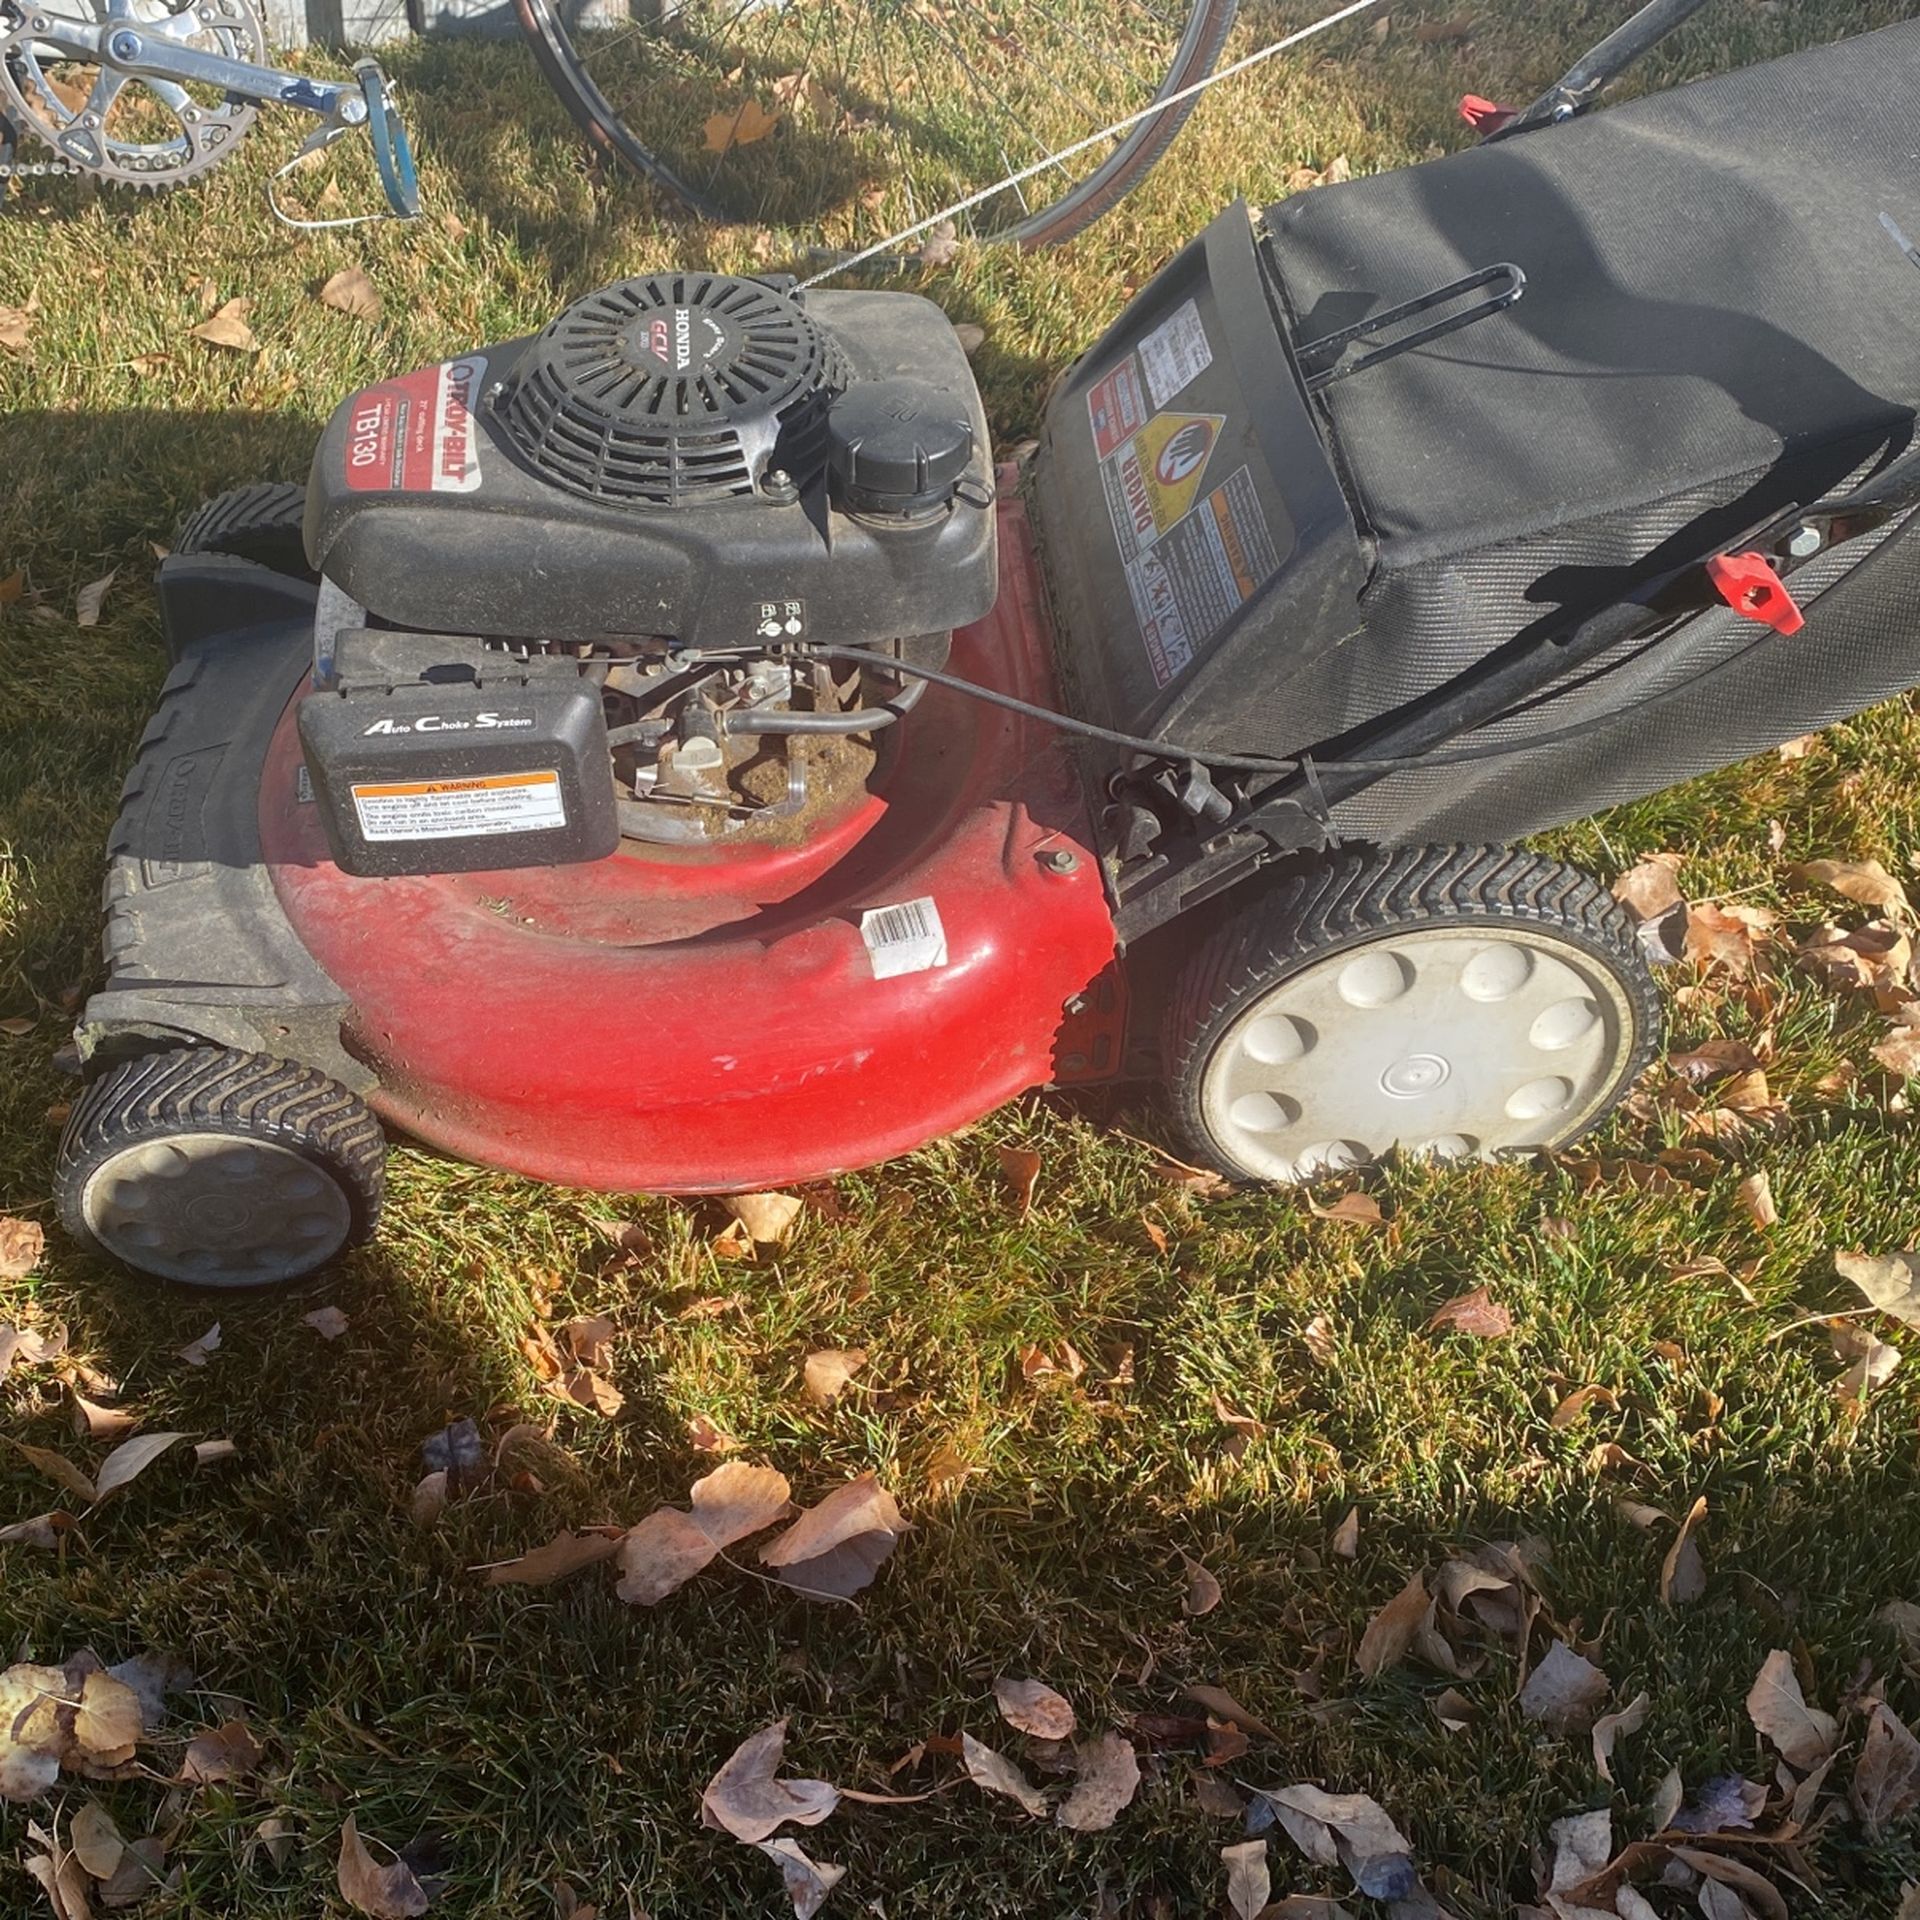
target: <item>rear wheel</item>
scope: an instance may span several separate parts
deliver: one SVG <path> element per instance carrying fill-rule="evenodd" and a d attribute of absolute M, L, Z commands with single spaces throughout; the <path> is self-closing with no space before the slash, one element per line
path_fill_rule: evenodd
<path fill-rule="evenodd" d="M 220 1288 L 254 1288 L 298 1279 L 372 1234 L 383 1195 L 385 1147 L 378 1121 L 354 1093 L 313 1069 L 231 1049 L 192 1047 L 142 1057 L 111 1068 L 87 1089 L 68 1120 L 57 1159 L 56 1196 L 63 1222 L 78 1242 L 98 1254 L 166 1280 Z"/>
<path fill-rule="evenodd" d="M 1597 1123 L 1624 1094 L 1652 1054 L 1659 1025 L 1659 998 L 1628 915 L 1595 879 L 1554 860 L 1506 849 L 1441 848 L 1348 856 L 1292 876 L 1239 911 L 1186 964 L 1168 1010 L 1165 1052 L 1180 1122 L 1194 1151 L 1239 1178 L 1295 1183 L 1361 1166 L 1397 1149 L 1436 1159 L 1484 1158 L 1563 1145 Z"/>
<path fill-rule="evenodd" d="M 593 141 L 709 220 L 815 227 L 834 248 L 853 249 L 898 231 L 1200 81 L 1215 67 L 1239 0 L 988 0 L 955 9 L 932 0 L 626 0 L 624 19 L 583 27 L 583 9 L 564 0 L 514 0 L 520 24 L 549 83 Z M 1060 242 L 1115 204 L 1151 169 L 1195 107 L 1197 95 L 1057 163 L 956 218 L 958 233 L 1038 247 Z"/>
<path fill-rule="evenodd" d="M 217 554 L 253 561 L 277 573 L 311 581 L 317 578 L 306 556 L 303 535 L 306 487 L 294 483 L 262 482 L 226 491 L 203 504 L 182 524 L 171 551 L 178 555 Z"/>

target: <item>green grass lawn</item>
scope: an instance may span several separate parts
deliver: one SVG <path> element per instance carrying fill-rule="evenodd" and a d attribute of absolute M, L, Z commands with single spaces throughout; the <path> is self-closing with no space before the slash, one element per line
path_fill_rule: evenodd
<path fill-rule="evenodd" d="M 1859 1307 L 1830 1251 L 1906 1247 L 1920 1229 L 1920 1136 L 1871 1048 L 1882 1022 L 1772 946 L 1757 989 L 1676 971 L 1673 1042 L 1771 1032 L 1779 1125 L 1715 1143 L 1651 1186 L 1619 1170 L 1691 1141 L 1671 1104 L 1647 1099 L 1567 1164 L 1382 1175 L 1383 1229 L 1315 1218 L 1300 1195 L 1200 1195 L 1164 1177 L 1151 1105 L 1037 1100 L 815 1197 L 790 1245 L 730 1258 L 718 1205 L 557 1192 L 399 1149 L 380 1241 L 291 1299 L 204 1301 L 95 1267 L 53 1233 L 38 1271 L 0 1287 L 0 1320 L 62 1322 L 148 1425 L 235 1440 L 237 1458 L 196 1469 L 179 1449 L 91 1520 L 64 1556 L 0 1545 L 0 1657 L 177 1652 L 268 1746 L 262 1776 L 169 1804 L 179 1888 L 141 1911 L 231 1917 L 330 1914 L 341 1820 L 396 1846 L 433 1836 L 448 1880 L 436 1913 L 544 1917 L 561 1878 L 616 1920 L 786 1912 L 772 1864 L 698 1823 L 699 1788 L 749 1732 L 790 1714 L 788 1770 L 874 1790 L 912 1744 L 963 1730 L 1015 1752 L 989 1692 L 997 1674 L 1034 1674 L 1069 1694 L 1094 1730 L 1221 1685 L 1273 1727 L 1228 1773 L 1373 1794 L 1412 1836 L 1431 1885 L 1460 1920 L 1496 1920 L 1535 1896 L 1535 1858 L 1553 1820 L 1611 1803 L 1623 1843 L 1664 1773 L 1772 1775 L 1741 1703 L 1767 1649 L 1791 1648 L 1823 1707 L 1857 1696 L 1868 1664 L 1897 1712 L 1920 1720 L 1920 1688 L 1874 1613 L 1920 1594 L 1915 1365 L 1853 1413 L 1820 1315 Z M 0 580 L 23 568 L 30 598 L 0 608 L 0 1014 L 34 1023 L 0 1038 L 0 1211 L 44 1221 L 69 1009 L 96 977 L 96 892 L 119 783 L 163 671 L 149 547 L 215 489 L 302 472 L 316 424 L 355 385 L 540 323 L 595 282 L 683 262 L 749 269 L 789 257 L 791 240 L 676 227 L 638 185 L 600 180 L 517 46 L 412 48 L 394 61 L 419 138 L 428 212 L 418 226 L 295 239 L 269 222 L 258 189 L 293 130 L 266 126 L 249 160 L 164 203 L 41 186 L 0 217 L 0 307 L 36 305 L 28 354 L 0 357 Z M 1300 167 L 1378 170 L 1463 141 L 1458 95 L 1526 96 L 1626 8 L 1481 0 L 1468 42 L 1413 32 L 1455 8 L 1395 6 L 1384 42 L 1358 29 L 1219 91 L 1141 193 L 1059 255 L 968 254 L 917 284 L 987 336 L 975 362 L 1004 443 L 1034 431 L 1048 384 L 1170 251 L 1234 193 L 1271 201 Z M 1110 1833 L 1069 1835 L 965 1784 L 915 1806 L 845 1807 L 802 1844 L 849 1871 L 827 1914 L 1187 1917 L 1225 1912 L 1219 1849 L 1240 1831 L 1194 1802 L 1194 1752 L 1169 1749 Z M 1556 848 L 1610 876 L 1651 849 L 1679 851 L 1689 896 L 1772 906 L 1794 927 L 1869 916 L 1788 873 L 1817 855 L 1920 863 L 1920 724 L 1901 701 L 1832 731 L 1802 757 L 1742 766 L 1556 836 Z M 858 1607 L 816 1605 L 722 1567 L 649 1612 L 622 1606 L 603 1571 L 551 1589 L 488 1589 L 472 1571 L 583 1523 L 635 1521 L 712 1464 L 693 1439 L 703 1418 L 788 1476 L 802 1502 L 873 1468 L 915 1525 Z M 1611 1802 L 1583 1739 L 1546 1737 L 1517 1712 L 1511 1653 L 1457 1683 L 1413 1661 L 1363 1684 L 1352 1663 L 1361 1628 L 1411 1575 L 1484 1541 L 1543 1541 L 1553 1610 L 1649 1718 L 1618 1750 Z M 1649 75 L 1692 75 L 1904 16 L 1892 0 L 1721 0 Z M 422 1534 L 407 1516 L 423 1437 L 458 1416 L 552 1423 L 537 1483 L 483 1487 Z M 1913 1823 L 1872 1842 L 1842 1809 L 1783 1879 L 1793 1911 L 1889 1920 L 1920 1864 Z M 541 1306 L 617 1316 L 614 1419 L 544 1399 L 519 1342 Z M 1704 1494 L 1705 1597 L 1668 1609 L 1656 1593 L 1670 1526 L 1635 1529 L 1620 1495 L 1678 1516 Z M 49 1367 L 18 1367 L 0 1387 L 0 1434 L 84 1456 Z M 1483 1283 L 1512 1311 L 1512 1336 L 1487 1342 L 1423 1330 L 1437 1305 Z M 861 1346 L 868 1368 L 828 1407 L 801 1391 L 808 1350 Z M 0 1912 L 41 1900 L 16 1863 L 30 1810 L 0 1806 Z M 190 339 L 210 300 L 248 299 L 257 355 Z M 52 1489 L 13 1452 L 0 1461 L 0 1525 L 46 1508 Z M 322 306 L 319 285 L 358 263 L 385 299 L 374 324 Z M 163 1789 L 140 1779 L 101 1790 L 129 1835 L 161 1815 Z M 1342 1890 L 1275 1835 L 1275 1894 Z M 996 1148 L 1043 1156 L 1032 1212 L 1011 1206 Z M 284 1865 L 249 1853 L 249 1836 L 275 1813 L 299 1834 Z M 1224 1601 L 1187 1618 L 1185 1555 L 1213 1569 Z M 1764 1168 L 1781 1217 L 1759 1230 L 1735 1190 Z M 98 627 L 73 624 L 75 592 L 119 568 Z M 1066 1342 L 1086 1365 L 1026 1379 L 1022 1354 Z M 1562 1429 L 1549 1416 L 1583 1383 L 1618 1395 Z M 1320 9 L 1254 3 L 1240 41 Z M 218 1316 L 225 1341 L 202 1370 L 175 1357 Z M 1476 1709 L 1454 1733 L 1430 1709 L 1449 1683 Z M 352 1325 L 326 1344 L 299 1317 L 331 1302 Z M 959 1772 L 938 1756 L 891 1783 L 906 1792 Z M 1349 1507 L 1361 1513 L 1357 1558 L 1329 1551 Z"/>

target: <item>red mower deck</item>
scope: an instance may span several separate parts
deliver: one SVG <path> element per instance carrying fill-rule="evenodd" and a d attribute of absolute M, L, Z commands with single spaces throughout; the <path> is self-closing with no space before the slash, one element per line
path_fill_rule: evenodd
<path fill-rule="evenodd" d="M 351 878 L 331 862 L 314 808 L 296 798 L 299 750 L 291 704 L 269 752 L 261 800 L 261 846 L 290 925 L 351 1004 L 347 1042 L 379 1075 L 371 1103 L 388 1122 L 458 1156 L 540 1178 L 613 1190 L 712 1191 L 796 1182 L 875 1163 L 974 1120 L 1012 1096 L 1056 1078 L 1056 1037 L 1068 1007 L 1114 958 L 1113 929 L 1072 763 L 1057 732 L 936 688 L 914 718 L 915 751 L 830 831 L 793 848 L 636 849 L 583 865 L 421 878 Z M 1024 507 L 1006 497 L 999 503 L 1001 592 L 993 613 L 954 636 L 953 670 L 1039 704 L 1054 704 L 1050 636 Z M 861 931 L 862 913 L 931 901 L 945 936 L 945 960 L 880 979 Z"/>

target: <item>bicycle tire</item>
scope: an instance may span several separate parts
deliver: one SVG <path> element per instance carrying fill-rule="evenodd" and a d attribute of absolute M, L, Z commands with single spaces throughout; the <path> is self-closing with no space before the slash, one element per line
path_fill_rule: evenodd
<path fill-rule="evenodd" d="M 746 224 L 751 217 L 734 211 L 687 179 L 633 131 L 591 75 L 554 0 L 513 0 L 520 27 L 549 86 L 598 151 L 633 170 L 679 202 L 687 212 L 722 226 Z M 975 236 L 1032 250 L 1060 244 L 1109 211 L 1137 187 L 1165 153 L 1200 102 L 1195 94 L 1136 124 L 1102 162 L 1057 199 L 1017 222 Z M 1239 0 L 1195 0 L 1167 73 L 1152 97 L 1156 100 L 1183 92 L 1213 70 L 1238 15 Z"/>

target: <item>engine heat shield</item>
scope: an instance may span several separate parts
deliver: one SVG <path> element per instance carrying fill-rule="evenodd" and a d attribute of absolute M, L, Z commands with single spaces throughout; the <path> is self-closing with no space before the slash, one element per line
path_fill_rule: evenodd
<path fill-rule="evenodd" d="M 624 282 L 580 301 L 541 335 L 495 345 L 370 387 L 340 406 L 322 436 L 311 473 L 304 533 L 311 563 L 380 624 L 429 633 L 568 643 L 643 637 L 725 646 L 754 642 L 770 619 L 799 619 L 807 636 L 856 643 L 947 633 L 985 614 L 995 594 L 995 523 L 987 421 L 965 354 L 946 315 L 928 300 L 889 291 L 809 294 L 708 274 Z M 834 401 L 907 385 L 944 401 L 971 452 L 960 480 L 935 513 L 890 523 L 834 507 L 824 467 Z"/>

